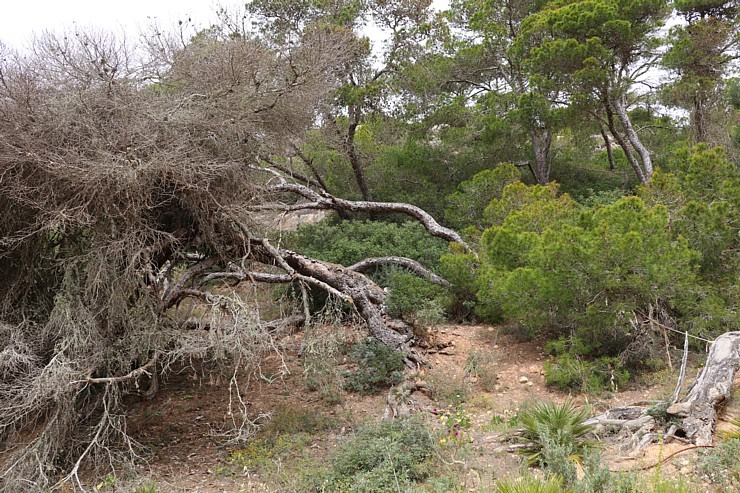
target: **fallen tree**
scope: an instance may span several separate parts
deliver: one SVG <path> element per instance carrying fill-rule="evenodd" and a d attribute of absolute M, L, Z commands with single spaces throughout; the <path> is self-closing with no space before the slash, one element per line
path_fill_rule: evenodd
<path fill-rule="evenodd" d="M 676 440 L 700 447 L 712 446 L 718 414 L 731 397 L 733 383 L 740 366 L 740 332 L 735 331 L 723 334 L 713 341 L 709 349 L 706 362 L 696 379 L 687 390 L 684 396 L 679 399 L 677 392 L 671 402 L 667 401 L 614 408 L 587 420 L 586 424 L 595 425 L 597 434 L 618 434 L 624 450 L 633 453 L 639 453 L 647 445 L 656 441 L 661 437 L 666 441 Z M 668 423 L 673 420 L 664 419 L 671 416 L 681 418 L 681 425 Z"/>
<path fill-rule="evenodd" d="M 73 32 L 64 37 L 42 36 L 30 55 L 22 56 L 3 49 L 0 65 L 0 205 L 5 213 L 0 219 L 0 405 L 0 483 L 10 491 L 36 491 L 64 482 L 82 490 L 80 471 L 89 466 L 111 467 L 142 453 L 126 431 L 124 399 L 129 395 L 150 396 L 173 368 L 189 365 L 203 374 L 228 372 L 234 405 L 229 437 L 247 437 L 254 429 L 238 391 L 237 375 L 254 367 L 265 353 L 275 349 L 275 334 L 282 327 L 306 322 L 311 313 L 300 308 L 279 319 L 265 321 L 240 284 L 293 283 L 305 294 L 305 286 L 316 286 L 352 307 L 376 339 L 406 354 L 409 365 L 421 362 L 410 326 L 384 313 L 385 292 L 363 272 L 382 263 L 394 263 L 439 284 L 446 282 L 412 260 L 396 257 L 372 259 L 347 267 L 317 260 L 274 244 L 257 217 L 259 212 L 304 208 L 401 213 L 421 222 L 430 234 L 462 243 L 461 237 L 412 205 L 348 201 L 329 195 L 319 180 L 305 181 L 280 169 L 279 156 L 314 124 L 316 108 L 337 87 L 336 68 L 354 56 L 356 38 L 326 26 L 307 29 L 293 46 L 279 50 L 249 36 L 207 31 L 187 42 L 158 33 L 150 39 L 148 59 L 112 36 Z M 203 316 L 194 322 L 182 308 L 197 301 Z M 275 156 L 273 167 L 264 167 L 264 156 Z"/>

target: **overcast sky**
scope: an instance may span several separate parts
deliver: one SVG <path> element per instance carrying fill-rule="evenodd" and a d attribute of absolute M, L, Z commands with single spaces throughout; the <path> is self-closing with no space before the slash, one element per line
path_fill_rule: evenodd
<path fill-rule="evenodd" d="M 76 24 L 82 27 L 92 27 L 118 31 L 123 30 L 132 35 L 136 35 L 155 18 L 162 27 L 173 26 L 179 20 L 190 17 L 197 26 L 204 27 L 210 25 L 215 18 L 217 0 L 2 0 L 2 9 L 0 15 L 0 40 L 6 44 L 20 49 L 31 39 L 32 33 L 47 30 L 60 31 Z M 237 1 L 221 1 L 225 5 L 239 5 Z"/>

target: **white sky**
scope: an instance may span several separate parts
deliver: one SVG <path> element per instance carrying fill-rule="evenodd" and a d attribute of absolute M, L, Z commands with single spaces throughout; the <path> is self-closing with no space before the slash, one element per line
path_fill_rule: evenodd
<path fill-rule="evenodd" d="M 215 21 L 216 0 L 0 0 L 0 41 L 14 48 L 23 48 L 28 44 L 34 32 L 38 33 L 44 30 L 61 31 L 74 25 L 109 30 L 116 32 L 125 31 L 128 35 L 137 36 L 140 30 L 151 24 L 151 19 L 156 19 L 159 25 L 163 27 L 174 26 L 178 20 L 186 20 L 190 17 L 196 26 L 206 27 Z M 236 1 L 219 2 L 228 6 L 243 3 Z"/>

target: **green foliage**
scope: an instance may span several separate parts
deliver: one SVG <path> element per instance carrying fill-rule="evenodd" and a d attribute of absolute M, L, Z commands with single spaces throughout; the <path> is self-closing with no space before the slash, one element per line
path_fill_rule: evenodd
<path fill-rule="evenodd" d="M 562 391 L 569 391 L 573 390 L 586 393 L 597 394 L 602 391 L 607 390 L 615 391 L 624 388 L 629 379 L 629 372 L 623 369 L 621 361 L 617 358 L 607 357 L 601 357 L 594 360 L 587 360 L 574 354 L 562 354 L 553 362 L 545 362 L 544 367 L 546 384 L 557 388 Z"/>
<path fill-rule="evenodd" d="M 448 206 L 445 211 L 445 218 L 451 227 L 461 229 L 471 225 L 483 227 L 483 211 L 491 200 L 501 198 L 504 188 L 520 178 L 520 172 L 511 164 L 500 164 L 495 168 L 482 171 L 470 179 L 459 184 L 456 192 L 447 197 Z"/>
<path fill-rule="evenodd" d="M 735 438 L 727 440 L 719 444 L 710 452 L 704 454 L 700 460 L 700 469 L 710 482 L 723 485 L 731 489 L 740 487 L 740 439 Z"/>
<path fill-rule="evenodd" d="M 453 250 L 449 253 L 445 254 L 440 257 L 441 266 L 440 267 L 443 277 L 453 285 L 449 290 L 450 295 L 447 310 L 450 315 L 459 318 L 469 317 L 474 311 L 477 301 L 477 275 L 480 262 L 476 254 Z"/>
<path fill-rule="evenodd" d="M 309 444 L 310 437 L 305 434 L 287 435 L 283 435 L 259 437 L 249 441 L 246 447 L 241 449 L 236 450 L 229 452 L 228 461 L 233 464 L 251 470 L 256 470 L 268 467 L 278 459 L 283 459 L 288 457 L 295 456 L 296 452 Z"/>
<path fill-rule="evenodd" d="M 519 412 L 519 422 L 524 430 L 521 440 L 528 445 L 524 453 L 531 464 L 547 465 L 547 455 L 552 447 L 562 447 L 568 450 L 568 460 L 579 463 L 583 461 L 584 455 L 595 444 L 585 437 L 594 427 L 583 423 L 589 416 L 588 410 L 583 408 L 579 409 L 570 400 L 560 404 L 549 402 L 540 402 L 526 406 Z"/>
<path fill-rule="evenodd" d="M 353 391 L 365 394 L 372 394 L 380 391 L 385 387 L 400 383 L 403 379 L 404 360 L 401 352 L 392 350 L 380 342 L 373 340 L 368 340 L 355 344 L 350 351 L 350 360 L 357 366 L 356 370 L 345 374 L 345 386 Z"/>
<path fill-rule="evenodd" d="M 387 277 L 387 281 L 389 292 L 386 302 L 387 312 L 392 316 L 404 319 L 414 324 L 426 326 L 441 322 L 444 317 L 444 311 L 442 307 L 444 291 L 441 287 L 430 283 L 414 275 L 399 271 L 393 271 Z"/>
<path fill-rule="evenodd" d="M 670 229 L 669 216 L 665 207 L 657 205 L 649 206 L 638 197 L 625 197 L 609 205 L 586 208 L 578 204 L 567 195 L 557 195 L 557 187 L 527 187 L 519 182 L 506 187 L 502 200 L 493 200 L 485 212 L 496 219 L 482 236 L 483 263 L 478 281 L 478 312 L 489 319 L 500 313 L 535 332 L 547 328 L 576 329 L 576 334 L 587 343 L 595 354 L 616 355 L 628 341 L 629 316 L 657 299 L 673 304 L 695 280 L 694 266 L 698 256 L 682 238 L 675 238 Z"/>
<path fill-rule="evenodd" d="M 303 225 L 286 239 L 290 248 L 312 257 L 347 266 L 370 257 L 401 256 L 415 260 L 433 271 L 439 270 L 441 256 L 447 252 L 447 242 L 429 235 L 420 224 L 414 221 L 399 223 L 375 221 L 342 221 L 328 220 L 313 224 Z M 379 267 L 371 276 L 380 284 L 389 287 L 390 294 L 387 300 L 388 310 L 395 316 L 403 317 L 412 323 L 427 324 L 437 323 L 444 318 L 444 307 L 448 302 L 443 289 L 419 278 L 406 273 L 395 266 Z M 323 291 L 311 289 L 314 310 L 323 308 L 327 297 Z"/>
<path fill-rule="evenodd" d="M 671 229 L 675 237 L 686 242 L 689 247 L 699 254 L 699 281 L 690 289 L 685 289 L 676 305 L 686 325 L 691 327 L 692 333 L 701 334 L 711 338 L 738 324 L 737 301 L 740 297 L 737 272 L 740 267 L 740 222 L 740 172 L 735 164 L 729 161 L 722 150 L 701 145 L 676 152 L 664 170 L 657 170 L 651 182 L 639 189 L 639 196 L 648 204 L 661 204 L 668 211 Z"/>
<path fill-rule="evenodd" d="M 571 491 L 563 488 L 563 479 L 557 476 L 550 476 L 546 479 L 539 478 L 528 472 L 516 478 L 511 477 L 504 480 L 501 480 L 496 483 L 496 491 L 499 493 L 568 493 Z"/>
<path fill-rule="evenodd" d="M 673 226 L 678 234 L 686 238 L 690 247 L 701 254 L 700 263 L 703 275 L 710 278 L 727 274 L 734 275 L 738 266 L 738 236 L 740 209 L 740 171 L 736 165 L 728 160 L 721 148 L 711 149 L 704 145 L 686 148 L 676 152 L 664 170 L 657 171 L 650 183 L 641 188 L 640 195 L 647 203 L 659 203 L 665 206 L 670 213 Z"/>
<path fill-rule="evenodd" d="M 329 220 L 313 224 L 302 225 L 297 231 L 286 239 L 288 246 L 306 255 L 326 261 L 348 266 L 366 258 L 393 255 L 411 258 L 432 269 L 439 265 L 439 257 L 448 250 L 445 241 L 430 236 L 421 225 L 414 221 L 401 223 L 353 220 L 349 221 L 333 221 Z"/>
<path fill-rule="evenodd" d="M 331 470 L 321 487 L 321 491 L 362 493 L 377 492 L 389 492 L 406 491 L 416 483 L 428 477 L 431 471 L 427 462 L 432 456 L 434 448 L 433 440 L 428 429 L 422 424 L 414 420 L 392 420 L 360 428 L 356 435 L 341 445 L 333 457 Z"/>

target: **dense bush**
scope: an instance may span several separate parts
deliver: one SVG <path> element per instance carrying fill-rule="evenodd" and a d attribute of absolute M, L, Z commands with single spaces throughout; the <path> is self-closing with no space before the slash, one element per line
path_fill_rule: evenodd
<path fill-rule="evenodd" d="M 290 248 L 319 259 L 347 266 L 370 257 L 397 256 L 406 257 L 417 261 L 432 271 L 440 271 L 440 256 L 447 252 L 446 241 L 432 237 L 418 222 L 346 221 L 338 222 L 327 220 L 319 223 L 303 225 L 286 239 Z M 443 317 L 445 305 L 449 304 L 445 291 L 439 287 L 410 274 L 398 267 L 390 265 L 378 268 L 371 276 L 378 283 L 391 289 L 386 303 L 392 315 L 404 318 L 411 322 L 432 322 Z M 328 296 L 322 291 L 313 287 L 311 293 L 313 312 L 322 309 Z"/>
<path fill-rule="evenodd" d="M 469 180 L 460 183 L 456 192 L 447 197 L 448 206 L 445 211 L 445 219 L 454 228 L 462 229 L 471 225 L 484 227 L 484 209 L 494 199 L 500 198 L 504 189 L 507 185 L 516 181 L 521 177 L 519 172 L 512 164 L 502 163 L 495 168 L 482 171 L 474 176 Z"/>
<path fill-rule="evenodd" d="M 676 153 L 664 170 L 658 170 L 651 181 L 639 191 L 639 195 L 649 205 L 660 204 L 668 211 L 672 233 L 675 238 L 684 239 L 690 248 L 698 253 L 699 276 L 695 288 L 684 290 L 676 307 L 687 328 L 696 334 L 711 338 L 740 323 L 737 302 L 740 297 L 740 286 L 737 273 L 740 266 L 740 188 L 740 171 L 735 163 L 729 161 L 721 149 L 710 149 L 705 146 L 698 146 L 692 149 L 686 148 Z"/>
<path fill-rule="evenodd" d="M 430 432 L 422 423 L 412 420 L 392 420 L 360 428 L 355 436 L 341 445 L 333 457 L 331 470 L 320 491 L 333 492 L 389 492 L 406 491 L 414 484 L 430 476 L 431 469 L 427 463 L 434 453 L 434 443 Z"/>
<path fill-rule="evenodd" d="M 364 394 L 371 394 L 379 391 L 388 386 L 397 384 L 403 380 L 404 357 L 401 352 L 392 350 L 380 342 L 373 340 L 368 340 L 355 344 L 350 351 L 350 360 L 357 366 L 356 370 L 345 373 L 345 384 L 348 389 Z"/>
<path fill-rule="evenodd" d="M 672 235 L 667 209 L 659 205 L 650 206 L 638 197 L 625 197 L 609 205 L 589 208 L 579 205 L 566 194 L 559 195 L 556 185 L 528 187 L 516 182 L 505 189 L 502 199 L 492 201 L 486 211 L 493 225 L 482 236 L 482 264 L 478 281 L 478 313 L 491 320 L 501 315 L 518 322 L 533 332 L 549 329 L 570 333 L 574 328 L 577 335 L 588 343 L 594 354 L 617 355 L 628 341 L 629 320 L 638 311 L 659 299 L 672 307 L 696 281 L 695 268 L 698 254 L 690 249 L 685 239 Z"/>
<path fill-rule="evenodd" d="M 629 372 L 623 369 L 621 361 L 617 358 L 611 357 L 601 357 L 591 360 L 571 354 L 562 354 L 553 362 L 545 362 L 544 367 L 546 384 L 557 388 L 562 391 L 577 391 L 589 393 L 597 393 L 604 390 L 616 391 L 624 388 L 629 379 Z"/>
<path fill-rule="evenodd" d="M 285 239 L 288 246 L 306 255 L 326 261 L 348 266 L 366 258 L 393 255 L 410 258 L 433 270 L 438 267 L 440 256 L 447 251 L 447 245 L 443 240 L 430 236 L 419 223 L 412 221 L 402 223 L 358 220 L 336 222 L 329 219 L 318 223 L 303 225 Z"/>
<path fill-rule="evenodd" d="M 597 393 L 604 390 L 615 391 L 624 387 L 629 379 L 630 375 L 619 358 L 611 357 L 600 357 L 593 359 L 586 359 L 586 355 L 592 352 L 590 345 L 576 337 L 566 338 L 562 337 L 557 340 L 551 340 L 545 346 L 545 352 L 558 356 L 554 361 L 545 362 L 544 367 L 546 384 L 557 388 L 562 391 L 578 391 L 590 393 Z"/>
<path fill-rule="evenodd" d="M 386 301 L 387 311 L 391 316 L 401 318 L 415 325 L 426 326 L 441 322 L 444 317 L 444 305 L 446 301 L 445 290 L 437 285 L 432 284 L 414 275 L 401 271 L 392 271 L 387 276 L 387 285 L 389 289 L 389 294 Z"/>

